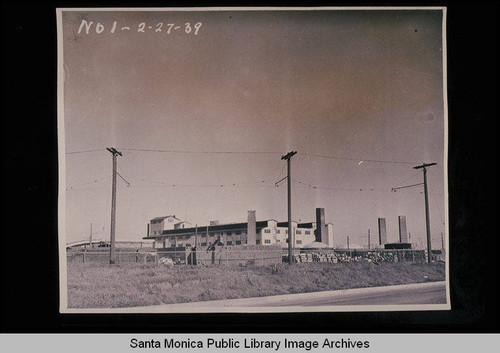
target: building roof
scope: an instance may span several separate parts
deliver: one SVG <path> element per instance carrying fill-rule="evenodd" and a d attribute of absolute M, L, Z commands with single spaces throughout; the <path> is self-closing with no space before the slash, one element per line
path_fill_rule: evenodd
<path fill-rule="evenodd" d="M 179 219 L 174 215 L 167 215 L 169 216 L 164 216 L 156 217 L 152 219 L 151 220 L 151 221 L 156 220 L 163 220 L 167 218 L 174 218 L 180 221 L 180 219 Z"/>
<path fill-rule="evenodd" d="M 181 221 L 174 224 L 177 224 L 175 225 L 184 223 L 191 224 L 190 222 L 186 221 Z"/>

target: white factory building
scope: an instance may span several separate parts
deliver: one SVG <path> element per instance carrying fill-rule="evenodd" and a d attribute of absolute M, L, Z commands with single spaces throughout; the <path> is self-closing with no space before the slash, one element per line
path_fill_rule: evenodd
<path fill-rule="evenodd" d="M 209 225 L 193 227 L 190 223 L 184 222 L 173 215 L 153 218 L 148 225 L 148 236 L 143 239 L 154 240 L 154 247 L 158 249 L 165 248 L 184 248 L 188 246 L 204 249 L 215 243 L 226 246 L 245 245 L 270 245 L 277 244 L 285 248 L 288 247 L 288 222 L 280 222 L 273 220 L 256 221 L 256 211 L 248 211 L 247 222 L 237 223 L 220 224 L 213 222 Z M 304 223 L 292 221 L 292 239 L 294 248 L 315 247 L 333 247 L 333 223 L 325 224 L 324 209 L 316 208 L 316 222 Z"/>

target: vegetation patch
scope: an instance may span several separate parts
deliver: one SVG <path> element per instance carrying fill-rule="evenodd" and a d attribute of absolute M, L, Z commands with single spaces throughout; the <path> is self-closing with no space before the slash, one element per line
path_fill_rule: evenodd
<path fill-rule="evenodd" d="M 368 287 L 405 284 L 445 280 L 445 267 L 443 262 L 429 263 L 412 263 L 408 262 L 388 263 L 354 262 L 337 264 L 324 262 L 314 263 L 282 264 L 267 266 L 228 267 L 224 266 L 168 266 L 148 264 L 126 263 L 112 265 L 100 263 L 84 263 L 68 262 L 68 308 L 115 308 L 214 300 L 253 297 Z"/>

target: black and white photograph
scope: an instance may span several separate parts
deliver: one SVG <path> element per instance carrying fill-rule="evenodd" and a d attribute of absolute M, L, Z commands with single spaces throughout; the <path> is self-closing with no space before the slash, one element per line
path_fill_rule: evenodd
<path fill-rule="evenodd" d="M 446 7 L 396 7 L 250 8 L 57 8 L 57 122 L 59 169 L 58 222 L 60 313 L 202 313 L 390 311 L 450 310 L 449 278 L 448 153 L 448 119 L 446 53 Z"/>

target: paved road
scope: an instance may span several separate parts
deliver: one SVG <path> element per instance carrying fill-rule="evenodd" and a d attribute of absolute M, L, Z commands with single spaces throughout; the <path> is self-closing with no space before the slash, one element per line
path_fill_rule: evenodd
<path fill-rule="evenodd" d="M 309 307 L 340 306 L 367 306 L 392 305 L 392 306 L 409 305 L 446 304 L 446 287 L 445 282 L 431 282 L 427 283 L 381 287 L 364 288 L 332 291 L 284 295 L 256 298 L 251 298 L 224 300 L 179 304 L 162 305 L 158 307 L 166 310 L 171 309 L 176 311 L 183 308 L 191 310 L 217 308 L 242 308 L 283 307 L 293 306 Z"/>

